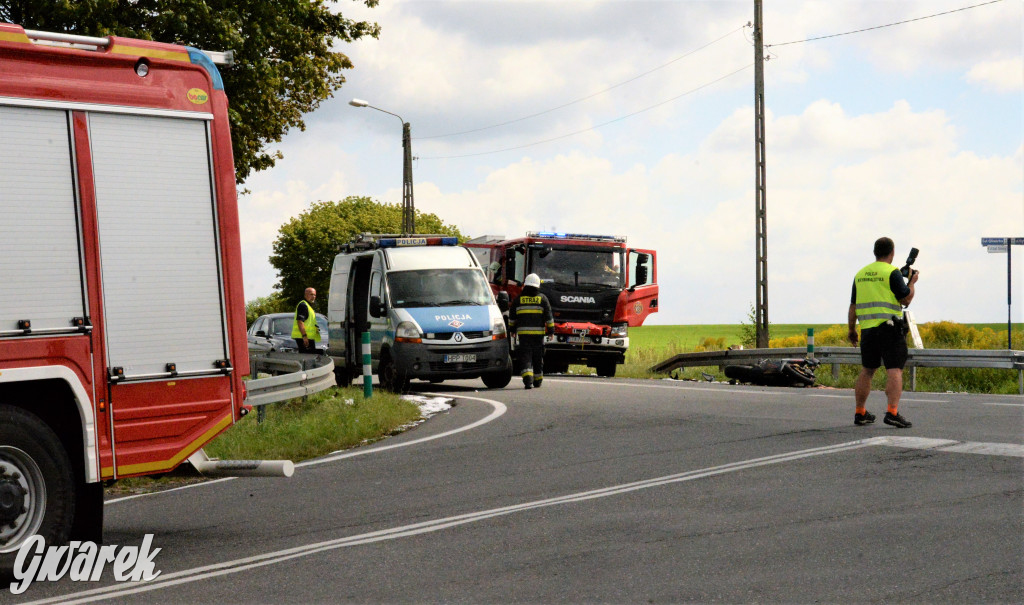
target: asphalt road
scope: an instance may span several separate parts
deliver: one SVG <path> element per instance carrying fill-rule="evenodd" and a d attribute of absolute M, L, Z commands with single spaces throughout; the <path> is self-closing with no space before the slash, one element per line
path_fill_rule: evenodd
<path fill-rule="evenodd" d="M 114 583 L 109 570 L 98 583 L 38 583 L 18 598 L 2 590 L 0 602 L 100 600 L 129 603 L 466 602 L 470 603 L 683 602 L 1024 602 L 1024 397 L 906 393 L 901 411 L 915 426 L 901 431 L 882 424 L 884 394 L 873 392 L 868 408 L 880 417 L 874 426 L 854 427 L 852 392 L 826 389 L 775 389 L 686 382 L 549 377 L 541 390 L 524 391 L 517 381 L 504 390 L 484 390 L 478 381 L 413 386 L 424 392 L 446 392 L 457 398 L 456 407 L 397 437 L 298 467 L 291 479 L 236 479 L 108 503 L 106 543 L 137 545 L 152 533 L 158 579 L 138 584 Z"/>

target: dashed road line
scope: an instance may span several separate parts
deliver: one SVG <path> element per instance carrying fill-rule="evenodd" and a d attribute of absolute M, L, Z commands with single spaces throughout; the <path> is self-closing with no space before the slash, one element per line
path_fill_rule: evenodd
<path fill-rule="evenodd" d="M 503 507 L 473 512 L 341 538 L 313 543 L 165 574 L 150 582 L 108 586 L 31 602 L 37 605 L 53 603 L 86 603 L 134 595 L 233 574 L 338 549 L 429 533 L 488 519 L 536 509 L 614 496 L 650 488 L 700 479 L 749 469 L 874 446 L 886 446 L 960 453 L 1024 457 L 1024 444 L 962 442 L 953 440 L 895 436 L 871 438 L 757 458 L 654 478 Z"/>

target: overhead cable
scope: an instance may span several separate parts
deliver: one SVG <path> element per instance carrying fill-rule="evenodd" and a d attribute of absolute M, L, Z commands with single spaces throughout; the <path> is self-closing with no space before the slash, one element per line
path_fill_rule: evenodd
<path fill-rule="evenodd" d="M 711 46 L 750 25 L 746 24 L 729 32 L 718 38 L 702 46 L 673 59 L 664 64 L 597 92 L 552 108 L 511 120 L 491 125 L 468 130 L 444 134 L 414 137 L 415 140 L 429 139 L 456 136 L 478 132 L 511 124 L 536 117 L 559 110 L 603 94 L 655 72 Z"/>
<path fill-rule="evenodd" d="M 835 34 L 815 37 L 806 39 L 774 44 L 766 44 L 765 47 L 781 46 L 802 43 L 842 36 L 874 30 L 931 18 L 967 10 L 1004 1 L 1002 0 L 989 0 L 991 1 L 982 3 L 920 17 L 887 24 Z"/>
<path fill-rule="evenodd" d="M 418 158 L 424 160 L 465 158 L 492 154 L 521 149 L 559 140 L 597 129 L 651 110 L 693 93 L 748 69 L 755 65 L 751 63 L 743 67 L 699 86 L 679 95 L 647 107 L 588 128 L 546 139 L 526 144 L 495 150 L 468 154 L 445 156 L 422 156 Z"/>

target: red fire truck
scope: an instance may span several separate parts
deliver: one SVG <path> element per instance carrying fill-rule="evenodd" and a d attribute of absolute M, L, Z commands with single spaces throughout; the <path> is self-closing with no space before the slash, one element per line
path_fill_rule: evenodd
<path fill-rule="evenodd" d="M 617 364 L 622 364 L 629 344 L 628 327 L 641 325 L 648 316 L 658 310 L 656 252 L 652 250 L 627 248 L 626 237 L 554 232 L 528 232 L 525 238 L 510 238 L 489 235 L 469 240 L 465 245 L 477 254 L 481 266 L 490 267 L 489 278 L 494 293 L 506 292 L 511 300 L 520 294 L 526 274 L 535 273 L 541 278 L 541 290 L 551 302 L 556 327 L 554 335 L 546 338 L 545 372 L 557 373 L 566 372 L 570 363 L 594 367 L 600 376 L 614 376 Z"/>
<path fill-rule="evenodd" d="M 35 533 L 54 544 L 73 539 L 101 541 L 103 484 L 109 480 L 168 472 L 247 413 L 243 376 L 249 373 L 235 180 L 226 99 L 219 73 L 209 54 L 190 47 L 115 37 L 99 38 L 31 31 L 0 23 L 0 569 L 12 562 L 20 544 Z"/>

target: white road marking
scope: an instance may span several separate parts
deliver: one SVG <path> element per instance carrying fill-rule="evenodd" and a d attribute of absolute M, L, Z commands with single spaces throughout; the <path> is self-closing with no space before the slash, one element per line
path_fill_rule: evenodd
<path fill-rule="evenodd" d="M 524 511 L 612 496 L 668 484 L 684 482 L 752 468 L 867 447 L 874 444 L 868 439 L 753 459 L 650 479 L 504 507 L 474 512 L 290 548 L 165 574 L 150 582 L 115 585 L 30 602 L 34 605 L 54 603 L 86 603 L 138 594 L 241 572 L 327 551 L 438 531 L 443 529 Z"/>
<path fill-rule="evenodd" d="M 563 383 L 582 384 L 594 386 L 615 386 L 633 388 L 667 389 L 674 390 L 697 391 L 716 392 L 721 393 L 726 392 L 730 393 L 754 395 L 783 395 L 786 393 L 771 391 L 762 391 L 750 389 L 729 389 L 727 384 L 720 388 L 695 387 L 681 385 L 669 386 L 654 384 L 640 384 L 618 380 L 602 381 L 604 380 L 579 380 L 545 377 L 550 383 Z"/>
<path fill-rule="evenodd" d="M 53 603 L 86 603 L 134 595 L 233 574 L 337 549 L 418 535 L 519 512 L 613 496 L 665 485 L 685 482 L 764 466 L 874 446 L 887 446 L 914 449 L 932 449 L 945 452 L 1024 457 L 1024 444 L 958 442 L 954 440 L 896 436 L 892 437 L 877 437 L 747 460 L 644 480 L 503 507 L 474 512 L 285 549 L 165 574 L 151 582 L 108 586 L 31 602 L 37 605 Z"/>
<path fill-rule="evenodd" d="M 468 425 L 448 431 L 404 442 L 376 447 L 361 448 L 352 450 L 347 450 L 343 453 L 331 454 L 324 457 L 305 461 L 295 464 L 296 468 L 312 466 L 357 456 L 376 453 L 387 450 L 421 443 L 445 437 L 475 428 L 492 421 L 506 413 L 507 407 L 499 401 L 462 395 L 431 393 L 423 393 L 427 395 L 448 397 L 458 399 L 466 399 L 484 402 L 490 404 L 494 409 L 491 414 L 482 419 Z"/>
<path fill-rule="evenodd" d="M 1024 407 L 1024 403 L 1011 403 L 989 402 L 982 402 L 983 405 L 997 406 L 1020 407 Z"/>
<path fill-rule="evenodd" d="M 501 416 L 508 410 L 505 404 L 495 400 L 459 395 L 432 393 L 424 393 L 430 395 L 475 400 L 490 404 L 494 409 L 488 416 L 471 424 L 445 432 L 408 441 L 388 445 L 372 446 L 345 451 L 344 453 L 329 454 L 325 457 L 308 460 L 295 464 L 296 468 L 307 467 L 361 455 L 371 454 L 400 447 L 405 447 L 448 436 L 472 429 L 492 421 Z M 228 477 L 144 494 L 137 494 L 105 501 L 105 505 L 113 504 L 139 498 L 210 485 L 236 479 L 236 477 Z"/>

